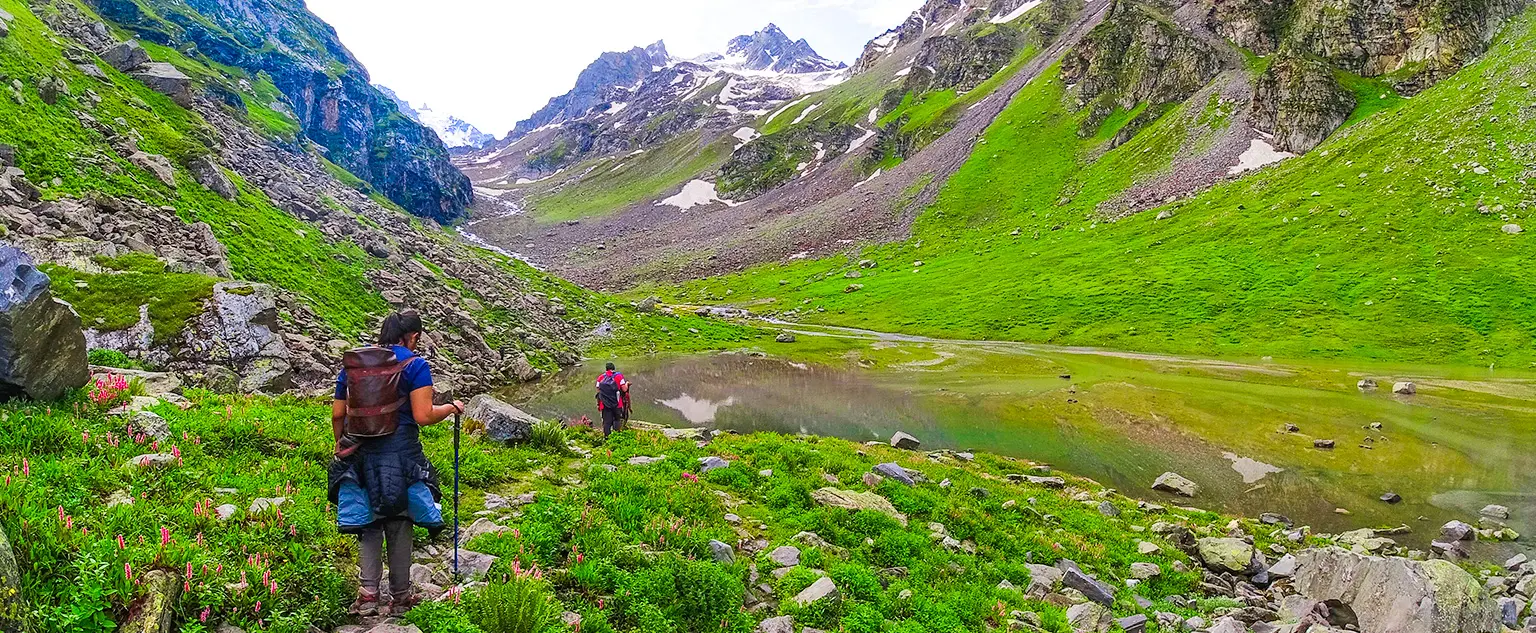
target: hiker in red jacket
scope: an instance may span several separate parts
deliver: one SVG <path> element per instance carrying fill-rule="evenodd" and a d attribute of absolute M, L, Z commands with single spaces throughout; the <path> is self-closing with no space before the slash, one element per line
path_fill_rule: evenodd
<path fill-rule="evenodd" d="M 628 420 L 631 405 L 629 392 L 630 386 L 623 374 L 617 371 L 615 363 L 606 363 L 606 370 L 596 381 L 598 407 L 601 415 L 605 438 L 614 431 L 619 430 L 623 422 Z"/>

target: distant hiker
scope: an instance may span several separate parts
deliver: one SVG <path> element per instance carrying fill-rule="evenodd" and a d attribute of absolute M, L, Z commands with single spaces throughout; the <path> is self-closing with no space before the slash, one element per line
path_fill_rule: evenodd
<path fill-rule="evenodd" d="M 602 418 L 604 437 L 621 428 L 622 423 L 628 420 L 631 409 L 630 386 L 623 374 L 617 371 L 615 363 L 606 363 L 606 370 L 596 381 L 598 407 Z"/>
<path fill-rule="evenodd" d="M 461 402 L 433 406 L 433 380 L 427 361 L 415 354 L 423 330 L 420 316 L 414 312 L 391 313 L 384 321 L 377 345 L 347 351 L 343 358 L 344 368 L 337 377 L 331 422 L 337 446 L 329 474 L 329 499 L 336 504 L 339 531 L 360 536 L 360 592 L 350 611 L 359 615 L 402 614 L 420 601 L 411 588 L 413 523 L 434 535 L 445 527 L 441 511 L 436 504 L 442 497 L 435 470 L 425 456 L 419 434 L 420 426 L 436 424 L 463 410 Z M 385 540 L 388 540 L 389 602 L 384 605 L 380 590 Z"/>

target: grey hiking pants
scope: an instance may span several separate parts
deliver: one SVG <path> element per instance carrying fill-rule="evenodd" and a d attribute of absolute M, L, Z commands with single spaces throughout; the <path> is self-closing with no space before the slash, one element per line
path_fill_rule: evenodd
<path fill-rule="evenodd" d="M 408 518 L 388 518 L 366 529 L 359 535 L 360 559 L 360 581 L 364 590 L 379 592 L 383 570 L 384 545 L 387 539 L 390 584 L 389 593 L 393 596 L 405 595 L 411 588 L 411 574 L 413 543 L 413 523 Z"/>

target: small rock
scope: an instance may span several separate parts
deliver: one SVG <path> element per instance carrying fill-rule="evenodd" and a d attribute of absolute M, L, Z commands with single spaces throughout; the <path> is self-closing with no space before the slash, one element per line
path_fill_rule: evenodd
<path fill-rule="evenodd" d="M 1140 580 L 1148 579 L 1157 576 L 1161 574 L 1161 568 L 1155 564 L 1143 562 L 1131 563 L 1130 569 L 1131 577 Z"/>
<path fill-rule="evenodd" d="M 781 332 L 776 336 L 775 341 L 779 343 L 794 343 L 798 341 L 795 334 L 788 332 Z"/>
<path fill-rule="evenodd" d="M 1523 231 L 1522 227 L 1518 224 L 1512 223 L 1502 225 L 1501 230 L 1503 233 L 1513 235 L 1522 233 Z"/>
<path fill-rule="evenodd" d="M 281 508 L 289 499 L 282 497 L 275 497 L 273 498 L 255 498 L 247 511 L 247 515 L 256 515 L 264 512 Z"/>
<path fill-rule="evenodd" d="M 1379 385 L 1377 380 L 1368 378 L 1358 381 L 1357 388 L 1362 391 L 1369 391 L 1376 390 Z"/>
<path fill-rule="evenodd" d="M 879 464 L 874 467 L 875 472 L 886 477 L 908 486 L 915 485 L 915 479 L 901 466 L 893 462 L 888 462 Z"/>
<path fill-rule="evenodd" d="M 709 456 L 699 459 L 700 467 L 699 466 L 700 473 L 707 473 L 713 470 L 729 467 L 730 462 L 717 456 Z"/>
<path fill-rule="evenodd" d="M 1124 633 L 1144 633 L 1148 620 L 1147 616 L 1140 614 L 1133 615 L 1118 619 L 1117 623 Z"/>
<path fill-rule="evenodd" d="M 1388 492 L 1381 495 L 1380 500 L 1389 504 L 1396 504 L 1402 502 L 1402 497 L 1394 492 Z"/>
<path fill-rule="evenodd" d="M 717 540 L 711 540 L 708 543 L 714 561 L 719 563 L 730 564 L 734 562 L 734 550 L 732 546 L 721 541 Z"/>
<path fill-rule="evenodd" d="M 785 615 L 766 619 L 761 622 L 757 629 L 757 633 L 794 633 L 792 616 Z"/>
<path fill-rule="evenodd" d="M 801 606 L 805 606 L 821 600 L 835 600 L 839 597 L 837 588 L 831 578 L 824 576 L 819 578 L 812 584 L 794 597 L 794 601 Z"/>
<path fill-rule="evenodd" d="M 1150 555 L 1158 552 L 1162 549 L 1156 544 L 1145 541 L 1138 542 L 1138 553 L 1144 555 Z"/>
<path fill-rule="evenodd" d="M 112 493 L 109 497 L 106 506 L 108 509 L 120 506 L 132 506 L 134 503 L 134 497 L 126 490 L 119 490 Z"/>
<path fill-rule="evenodd" d="M 1404 381 L 1405 382 L 1395 382 L 1393 388 L 1393 393 L 1401 395 L 1412 395 L 1416 394 L 1416 383 Z"/>
<path fill-rule="evenodd" d="M 1500 520 L 1508 520 L 1510 517 L 1510 511 L 1508 507 L 1502 505 L 1490 504 L 1482 508 L 1479 512 L 1479 516 Z"/>
<path fill-rule="evenodd" d="M 1075 633 L 1106 633 L 1114 622 L 1113 613 L 1106 607 L 1096 603 L 1090 602 L 1073 605 L 1067 609 L 1066 615 L 1069 625 Z"/>
<path fill-rule="evenodd" d="M 1294 576 L 1297 568 L 1297 559 L 1294 555 L 1286 554 L 1280 558 L 1277 562 L 1269 567 L 1267 571 L 1270 576 L 1274 578 L 1288 578 Z"/>
<path fill-rule="evenodd" d="M 797 547 L 787 545 L 778 547 L 769 553 L 769 559 L 781 566 L 786 567 L 798 566 L 801 552 Z"/>
<path fill-rule="evenodd" d="M 1333 449 L 1336 445 L 1336 441 L 1331 439 L 1316 439 L 1313 443 L 1313 447 L 1320 449 Z"/>
<path fill-rule="evenodd" d="M 882 482 L 884 478 L 877 474 L 871 472 L 867 472 L 862 475 L 861 480 L 866 487 L 875 488 Z"/>
<path fill-rule="evenodd" d="M 219 521 L 222 522 L 227 521 L 233 518 L 238 509 L 234 504 L 223 504 L 214 509 Z"/>
<path fill-rule="evenodd" d="M 1453 520 L 1448 522 L 1442 526 L 1441 534 L 1444 541 L 1451 542 L 1467 541 L 1475 539 L 1476 534 L 1475 528 L 1465 522 Z"/>

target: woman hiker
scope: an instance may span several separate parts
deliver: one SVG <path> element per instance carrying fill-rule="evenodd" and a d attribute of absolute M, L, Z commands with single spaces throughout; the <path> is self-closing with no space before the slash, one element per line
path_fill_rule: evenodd
<path fill-rule="evenodd" d="M 597 394 L 596 398 L 602 421 L 602 429 L 605 437 L 621 429 L 623 423 L 628 421 L 631 406 L 629 390 L 630 386 L 623 374 L 618 372 L 614 363 L 610 362 L 606 364 L 606 370 L 596 381 Z"/>
<path fill-rule="evenodd" d="M 389 315 L 383 324 L 377 345 L 350 351 L 344 355 L 344 368 L 337 377 L 332 413 L 333 432 L 338 445 L 329 473 L 329 497 L 337 506 L 339 531 L 359 535 L 360 593 L 350 612 L 360 615 L 402 614 L 420 601 L 411 588 L 413 526 L 421 526 L 434 535 L 444 528 L 436 472 L 425 456 L 419 434 L 421 426 L 434 425 L 464 410 L 461 402 L 434 406 L 433 380 L 427 361 L 415 354 L 424 329 L 418 313 L 408 311 Z M 388 541 L 389 595 L 387 604 L 380 591 L 385 541 Z"/>

